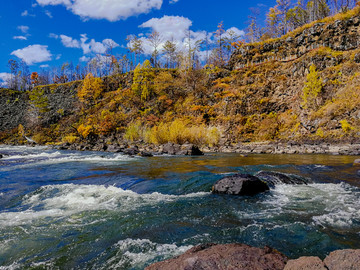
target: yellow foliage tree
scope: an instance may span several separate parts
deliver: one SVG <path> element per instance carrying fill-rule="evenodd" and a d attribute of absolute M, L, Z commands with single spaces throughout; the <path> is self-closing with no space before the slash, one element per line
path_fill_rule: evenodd
<path fill-rule="evenodd" d="M 100 78 L 96 78 L 90 73 L 89 73 L 84 80 L 82 88 L 78 91 L 78 96 L 81 102 L 85 103 L 86 104 L 92 104 L 96 103 L 98 99 L 101 95 L 104 89 L 102 81 Z"/>
<path fill-rule="evenodd" d="M 149 60 L 146 60 L 141 67 L 140 63 L 134 71 L 133 81 L 132 88 L 133 92 L 137 95 L 140 96 L 143 101 L 147 100 L 150 98 L 154 91 L 154 82 L 155 74 L 152 68 Z"/>
<path fill-rule="evenodd" d="M 322 91 L 323 85 L 322 81 L 318 73 L 314 64 L 313 63 L 310 67 L 309 74 L 307 75 L 307 79 L 305 83 L 305 85 L 303 89 L 303 93 L 302 97 L 303 101 L 302 105 L 306 108 L 315 106 L 316 104 L 316 99 L 320 92 Z"/>

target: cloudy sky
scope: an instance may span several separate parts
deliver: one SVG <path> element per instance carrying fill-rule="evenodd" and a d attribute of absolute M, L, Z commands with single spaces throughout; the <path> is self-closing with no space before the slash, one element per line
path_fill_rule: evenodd
<path fill-rule="evenodd" d="M 38 71 L 49 66 L 60 66 L 63 62 L 71 61 L 75 64 L 89 59 L 95 55 L 104 53 L 107 44 L 112 44 L 114 55 L 125 53 L 127 43 L 126 37 L 130 35 L 137 35 L 145 39 L 146 35 L 155 30 L 162 34 L 163 40 L 170 39 L 177 41 L 180 46 L 184 39 L 186 31 L 190 30 L 193 40 L 204 38 L 213 34 L 219 22 L 223 21 L 226 30 L 230 29 L 241 35 L 246 27 L 247 17 L 250 13 L 249 8 L 258 6 L 267 8 L 275 4 L 275 0 L 254 1 L 230 0 L 215 1 L 207 0 L 3 0 L 0 12 L 0 81 L 10 71 L 7 65 L 9 59 L 24 60 L 29 66 L 31 71 Z"/>

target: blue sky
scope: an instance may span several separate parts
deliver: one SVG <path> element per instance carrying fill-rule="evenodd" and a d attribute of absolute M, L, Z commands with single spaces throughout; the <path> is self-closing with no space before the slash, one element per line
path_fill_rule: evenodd
<path fill-rule="evenodd" d="M 71 61 L 75 64 L 91 59 L 94 55 L 103 53 L 107 43 L 113 43 L 114 47 L 113 54 L 121 54 L 126 51 L 127 41 L 125 40 L 128 35 L 138 35 L 146 41 L 146 35 L 153 30 L 160 32 L 164 40 L 174 38 L 180 45 L 184 38 L 184 33 L 190 26 L 193 40 L 201 39 L 215 31 L 219 22 L 223 21 L 226 30 L 231 29 L 241 35 L 246 26 L 247 18 L 250 13 L 249 8 L 260 6 L 264 13 L 267 9 L 275 4 L 275 0 L 254 1 L 226 0 L 219 1 L 199 0 L 14 0 L 4 0 L 0 13 L 0 32 L 1 36 L 0 45 L 0 81 L 10 71 L 7 65 L 9 59 L 24 60 L 28 65 L 31 71 L 38 71 L 42 68 L 62 65 L 62 63 Z"/>

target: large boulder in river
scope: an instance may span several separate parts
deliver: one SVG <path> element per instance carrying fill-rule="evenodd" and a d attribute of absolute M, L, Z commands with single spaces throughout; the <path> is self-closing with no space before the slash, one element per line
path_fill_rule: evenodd
<path fill-rule="evenodd" d="M 257 177 L 266 182 L 270 187 L 274 187 L 277 184 L 281 184 L 300 185 L 305 185 L 309 183 L 309 181 L 296 175 L 287 174 L 278 172 L 268 171 L 261 171 L 255 175 Z"/>
<path fill-rule="evenodd" d="M 149 270 L 225 270 L 230 269 L 253 270 L 283 270 L 288 258 L 276 250 L 266 247 L 263 249 L 257 248 L 242 244 L 228 244 L 224 245 L 208 244 L 204 244 L 192 248 L 182 255 L 162 262 L 155 263 L 144 269 Z"/>
<path fill-rule="evenodd" d="M 346 249 L 348 250 L 340 250 L 332 252 L 325 258 L 324 262 L 328 270 L 359 270 L 360 268 L 360 252 L 359 248 L 358 250 Z"/>
<path fill-rule="evenodd" d="M 4 155 L 0 154 L 0 159 L 4 157 L 2 156 Z"/>
<path fill-rule="evenodd" d="M 212 192 L 216 194 L 224 194 L 237 195 L 252 196 L 269 190 L 269 186 L 264 182 L 257 177 L 251 175 L 245 174 L 236 174 L 234 175 L 225 177 L 217 181 L 212 188 Z"/>

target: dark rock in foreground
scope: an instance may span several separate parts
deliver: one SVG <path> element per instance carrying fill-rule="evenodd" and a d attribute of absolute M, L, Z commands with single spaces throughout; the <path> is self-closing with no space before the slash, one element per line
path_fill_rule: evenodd
<path fill-rule="evenodd" d="M 251 175 L 245 174 L 235 174 L 235 175 L 222 178 L 215 183 L 213 187 L 212 192 L 216 194 L 224 194 L 237 195 L 252 196 L 269 190 L 269 186 L 264 182 L 257 177 Z"/>
<path fill-rule="evenodd" d="M 175 258 L 153 264 L 147 267 L 146 270 L 194 270 L 225 270 L 229 269 L 256 270 L 283 270 L 287 261 L 287 257 L 276 250 L 266 247 L 263 249 L 252 247 L 242 244 L 230 244 L 224 245 L 206 244 L 197 246 L 191 249 L 184 254 Z"/>
<path fill-rule="evenodd" d="M 274 187 L 277 184 L 281 184 L 300 185 L 304 185 L 308 184 L 308 181 L 300 177 L 301 176 L 287 174 L 278 172 L 266 171 L 262 171 L 258 173 L 255 176 L 266 182 L 270 187 Z"/>
<path fill-rule="evenodd" d="M 359 270 L 360 268 L 360 250 L 356 250 L 349 249 L 345 250 L 340 250 L 332 252 L 325 258 L 324 262 L 328 270 Z"/>
<path fill-rule="evenodd" d="M 2 156 L 4 155 L 0 154 L 0 159 L 4 157 Z"/>

